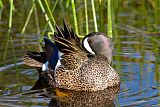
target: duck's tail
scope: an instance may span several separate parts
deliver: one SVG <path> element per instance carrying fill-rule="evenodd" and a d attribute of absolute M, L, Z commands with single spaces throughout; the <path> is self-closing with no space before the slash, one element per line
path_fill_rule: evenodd
<path fill-rule="evenodd" d="M 58 54 L 58 50 L 54 43 L 49 40 L 50 39 L 44 38 L 45 44 L 45 52 L 40 52 L 30 51 L 26 50 L 26 52 L 23 58 L 24 61 L 26 65 L 28 65 L 34 67 L 42 67 L 43 64 L 47 63 L 48 60 L 48 62 L 50 67 L 54 70 L 56 66 L 58 61 L 58 56 L 59 58 Z M 47 64 L 46 66 L 48 66 Z"/>
<path fill-rule="evenodd" d="M 54 75 L 54 70 L 57 64 L 58 60 L 58 50 L 53 42 L 52 42 L 48 39 L 44 38 L 45 44 L 45 52 L 26 51 L 25 55 L 24 55 L 23 59 L 26 65 L 28 65 L 36 68 L 39 74 L 39 78 L 36 82 L 35 85 L 31 88 L 32 90 L 44 88 L 48 88 L 50 85 L 48 84 L 52 83 L 49 81 L 53 81 Z"/>
<path fill-rule="evenodd" d="M 34 67 L 42 67 L 43 64 L 46 63 L 47 59 L 45 53 L 46 52 L 41 52 L 29 51 L 27 49 L 23 58 L 23 62 L 24 61 L 26 65 Z"/>

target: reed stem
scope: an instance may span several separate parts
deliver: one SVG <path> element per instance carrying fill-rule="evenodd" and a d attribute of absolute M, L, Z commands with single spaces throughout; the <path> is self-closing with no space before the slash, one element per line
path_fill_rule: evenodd
<path fill-rule="evenodd" d="M 92 8 L 93 16 L 94 22 L 95 32 L 98 32 L 97 22 L 95 9 L 94 2 L 94 0 L 91 0 Z"/>
<path fill-rule="evenodd" d="M 17 71 L 17 60 L 14 47 L 12 37 L 10 34 L 12 26 L 12 19 L 14 7 L 13 4 L 13 0 L 10 0 L 10 8 L 9 21 L 9 26 L 8 33 L 8 37 L 11 37 L 9 38 L 10 40 L 11 46 L 13 54 L 14 59 L 14 63 Z"/>
<path fill-rule="evenodd" d="M 2 0 L 0 0 L 0 19 L 1 21 L 1 17 L 3 9 L 3 4 Z"/>
<path fill-rule="evenodd" d="M 108 0 L 108 35 L 111 39 L 113 36 L 112 23 L 112 13 L 111 12 L 113 11 L 111 10 L 112 8 L 111 4 L 112 6 L 111 0 Z"/>
<path fill-rule="evenodd" d="M 50 17 L 49 17 L 53 22 L 53 24 L 55 24 L 55 20 L 52 14 L 51 10 L 47 1 L 48 0 L 45 0 L 45 4 L 47 8 L 46 8 L 48 13 Z"/>
<path fill-rule="evenodd" d="M 70 7 L 69 6 L 70 0 L 66 0 L 66 8 Z"/>
<path fill-rule="evenodd" d="M 79 34 L 78 29 L 78 25 L 77 20 L 76 13 L 74 0 L 71 0 L 72 8 L 73 15 L 74 21 L 75 31 L 78 36 Z"/>
<path fill-rule="evenodd" d="M 13 0 L 10 0 L 10 8 L 9 21 L 9 31 L 11 29 L 12 25 L 12 21 L 13 9 Z"/>
<path fill-rule="evenodd" d="M 47 22 L 45 25 L 44 29 L 39 40 L 40 44 L 43 40 L 43 38 L 47 28 L 49 23 Z M 51 11 L 53 13 L 58 3 L 58 0 L 56 0 Z"/>
<path fill-rule="evenodd" d="M 36 6 L 35 5 L 34 12 L 35 18 L 35 22 L 37 30 L 37 34 L 40 34 L 40 28 L 39 23 L 39 19 Z"/>
<path fill-rule="evenodd" d="M 35 0 L 33 0 L 33 3 L 28 15 L 24 25 L 22 29 L 21 34 L 24 34 L 25 31 L 30 19 L 32 14 L 35 7 Z"/>
<path fill-rule="evenodd" d="M 54 32 L 54 29 L 52 24 L 47 13 L 46 12 L 46 11 L 41 1 L 42 0 L 38 0 L 38 2 L 42 11 L 43 12 L 47 22 L 49 25 L 52 32 Z"/>
<path fill-rule="evenodd" d="M 88 18 L 87 5 L 87 0 L 84 0 L 85 8 L 85 14 L 86 26 L 86 34 L 90 33 L 89 32 L 88 23 Z"/>

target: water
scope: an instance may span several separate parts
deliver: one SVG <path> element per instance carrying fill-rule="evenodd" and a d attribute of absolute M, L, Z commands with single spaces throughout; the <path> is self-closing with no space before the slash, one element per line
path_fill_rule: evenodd
<path fill-rule="evenodd" d="M 130 35 L 130 37 L 122 37 L 121 44 L 122 51 L 119 54 L 121 55 L 120 59 L 121 58 L 120 62 L 116 61 L 115 62 L 115 66 L 117 66 L 117 64 L 120 64 L 118 69 L 121 73 L 121 78 L 123 82 L 122 81 L 121 89 L 120 93 L 118 97 L 120 99 L 119 102 L 121 106 L 152 106 L 158 104 L 159 96 L 159 91 L 157 90 L 152 89 L 152 86 L 159 86 L 159 65 L 157 59 L 156 54 L 159 54 L 159 52 L 155 52 L 155 54 L 152 49 L 151 51 L 151 46 L 153 45 L 150 40 L 150 35 L 146 35 L 138 36 Z M 126 43 L 126 38 L 132 38 L 132 41 L 129 41 L 129 39 Z M 142 39 L 143 41 L 143 42 L 141 41 Z M 118 57 L 117 54 L 116 57 Z M 135 38 L 136 40 L 133 39 Z"/>
<path fill-rule="evenodd" d="M 147 7 L 150 3 L 146 3 L 145 7 L 141 8 L 142 3 L 138 2 L 134 3 L 125 1 L 121 5 L 119 11 L 116 15 L 116 26 L 117 33 L 114 34 L 118 36 L 115 40 L 115 48 L 114 53 L 113 65 L 119 74 L 121 79 L 121 83 L 120 92 L 117 97 L 117 100 L 114 102 L 116 106 L 127 107 L 148 107 L 152 106 L 156 107 L 160 106 L 160 90 L 156 88 L 160 88 L 160 37 L 159 33 L 160 29 L 158 20 L 153 16 L 154 12 L 151 7 Z M 38 27 L 36 23 L 37 18 L 33 15 L 28 25 L 24 35 L 20 33 L 21 31 L 30 8 L 30 2 L 26 2 L 29 4 L 23 5 L 22 6 L 23 2 L 16 2 L 15 5 L 16 11 L 13 17 L 13 25 L 10 35 L 8 32 L 8 15 L 9 11 L 7 2 L 2 14 L 2 18 L 0 22 L 0 106 L 4 107 L 9 106 L 9 107 L 22 106 L 31 106 L 35 107 L 40 106 L 48 106 L 50 102 L 50 99 L 39 95 L 44 93 L 29 94 L 27 95 L 22 95 L 20 94 L 31 91 L 29 90 L 34 84 L 38 77 L 37 71 L 34 68 L 24 65 L 22 58 L 26 49 L 39 51 L 41 50 L 40 45 L 38 42 L 40 35 L 38 31 L 43 32 L 44 27 L 45 23 L 45 19 L 38 6 L 37 7 L 39 22 Z M 64 12 L 65 8 L 59 4 L 54 14 L 56 21 L 58 25 L 62 25 L 62 21 L 65 16 L 68 24 L 72 27 L 74 26 L 72 22 L 72 15 L 66 15 L 71 13 L 68 12 L 70 11 Z M 83 5 L 77 5 L 78 9 L 78 13 L 79 18 L 78 19 L 80 34 L 84 35 L 85 33 L 83 22 L 82 13 Z M 89 23 L 90 32 L 94 30 L 93 24 L 93 20 L 90 18 Z M 104 32 L 107 32 L 106 24 L 105 27 L 100 29 Z M 101 21 L 106 23 L 106 17 Z M 51 103 L 55 103 L 54 99 Z M 103 12 L 105 12 L 106 7 L 105 7 Z M 91 13 L 89 17 L 93 16 Z M 96 19 L 99 21 L 100 19 Z"/>

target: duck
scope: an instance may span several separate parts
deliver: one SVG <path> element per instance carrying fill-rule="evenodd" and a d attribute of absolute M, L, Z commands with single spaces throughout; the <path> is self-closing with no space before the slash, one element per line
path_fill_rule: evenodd
<path fill-rule="evenodd" d="M 33 89 L 35 89 L 38 87 L 42 87 L 40 88 L 47 87 L 56 87 L 64 89 L 79 91 L 86 91 L 91 92 L 96 91 L 105 90 L 106 88 L 113 87 L 120 85 L 120 78 L 118 74 L 111 65 L 112 57 L 113 44 L 110 39 L 106 35 L 106 34 L 99 32 L 94 32 L 90 33 L 84 37 L 82 41 L 80 39 L 74 32 L 72 28 L 71 30 L 65 22 L 64 23 L 64 29 L 62 29 L 57 26 L 56 27 L 57 32 L 55 32 L 53 38 L 52 38 L 54 42 L 51 41 L 47 39 L 44 39 L 45 43 L 45 52 L 41 52 L 27 51 L 26 55 L 23 57 L 24 61 L 27 65 L 36 67 L 39 73 L 39 77 L 43 78 L 42 79 L 38 79 L 40 82 L 37 81 Z"/>

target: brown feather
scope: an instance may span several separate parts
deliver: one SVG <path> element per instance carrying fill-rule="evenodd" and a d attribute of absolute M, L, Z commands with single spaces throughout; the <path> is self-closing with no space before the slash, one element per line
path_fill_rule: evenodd
<path fill-rule="evenodd" d="M 24 61 L 26 65 L 34 67 L 42 67 L 42 64 L 44 64 L 40 62 L 32 58 L 31 58 L 27 55 L 26 54 L 23 58 L 23 62 Z"/>

